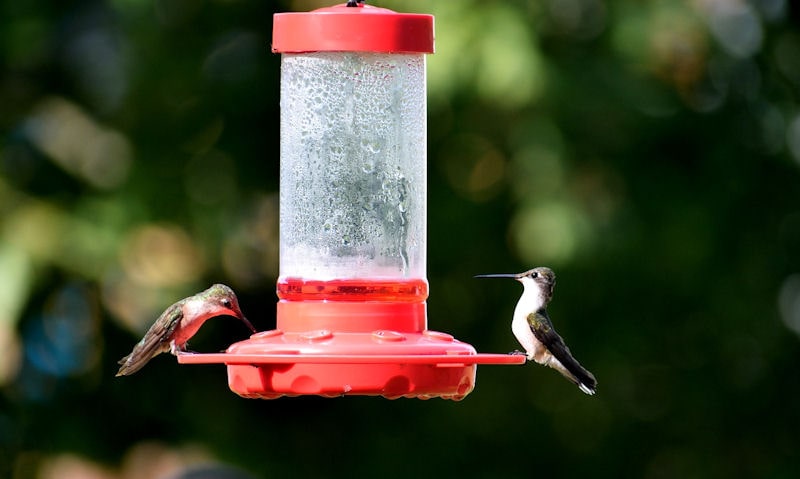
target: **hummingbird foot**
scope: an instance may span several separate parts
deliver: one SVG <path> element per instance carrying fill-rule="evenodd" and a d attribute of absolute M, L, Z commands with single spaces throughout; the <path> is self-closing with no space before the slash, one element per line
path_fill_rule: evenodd
<path fill-rule="evenodd" d="M 177 356 L 181 353 L 195 353 L 187 349 L 188 343 L 184 343 L 180 345 L 176 345 L 175 341 L 170 341 L 170 354 Z"/>
<path fill-rule="evenodd" d="M 513 355 L 517 356 L 518 355 L 522 355 L 526 356 L 528 361 L 534 360 L 534 359 L 533 355 L 525 351 L 515 350 L 508 353 L 509 355 Z"/>

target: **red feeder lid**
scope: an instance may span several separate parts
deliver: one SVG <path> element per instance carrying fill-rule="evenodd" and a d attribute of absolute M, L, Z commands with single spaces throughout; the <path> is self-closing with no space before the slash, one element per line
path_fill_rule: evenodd
<path fill-rule="evenodd" d="M 359 4 L 355 7 L 348 7 L 344 3 L 335 6 L 317 9 L 310 12 L 279 13 L 274 15 L 272 49 L 273 53 L 298 53 L 322 51 L 362 51 L 396 53 L 434 53 L 434 42 L 433 15 L 398 13 L 388 9 Z"/>

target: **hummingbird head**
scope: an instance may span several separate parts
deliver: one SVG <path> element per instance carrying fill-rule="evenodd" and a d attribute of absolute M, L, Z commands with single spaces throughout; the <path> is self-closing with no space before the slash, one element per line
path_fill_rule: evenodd
<path fill-rule="evenodd" d="M 554 286 L 556 281 L 554 272 L 549 267 L 537 267 L 524 272 L 513 274 L 494 274 L 476 275 L 475 278 L 512 278 L 522 283 L 526 290 L 533 285 L 541 292 L 542 298 L 545 304 L 552 298 Z"/>
<path fill-rule="evenodd" d="M 250 322 L 246 319 L 239 306 L 237 297 L 231 288 L 223 284 L 215 284 L 200 294 L 202 300 L 205 307 L 212 316 L 227 315 L 235 317 L 241 320 L 253 333 L 257 332 Z"/>
<path fill-rule="evenodd" d="M 529 281 L 537 285 L 546 303 L 552 298 L 554 288 L 556 281 L 555 273 L 549 267 L 538 267 L 516 275 L 516 279 L 524 284 Z"/>

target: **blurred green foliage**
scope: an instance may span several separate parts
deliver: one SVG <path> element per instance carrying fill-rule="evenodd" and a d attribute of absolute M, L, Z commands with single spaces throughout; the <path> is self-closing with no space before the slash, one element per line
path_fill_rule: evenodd
<path fill-rule="evenodd" d="M 386 1 L 378 6 L 436 15 L 437 53 L 429 57 L 429 325 L 490 352 L 516 349 L 509 325 L 519 285 L 471 280 L 476 273 L 517 272 L 538 264 L 554 267 L 559 279 L 550 315 L 575 354 L 599 379 L 599 395 L 587 398 L 552 371 L 537 366 L 480 368 L 476 390 L 461 403 L 373 398 L 244 400 L 228 391 L 222 366 L 178 366 L 170 357 L 159 358 L 140 375 L 115 380 L 116 363 L 164 306 L 217 280 L 239 291 L 242 307 L 260 330 L 274 327 L 274 282 L 277 276 L 278 56 L 269 53 L 271 14 L 329 5 L 320 1 L 134 0 L 49 2 L 41 1 L 0 3 L 0 478 L 158 477 L 199 461 L 225 462 L 259 477 L 450 477 L 793 477 L 800 466 L 800 378 L 795 368 L 800 364 L 800 12 L 789 0 L 543 0 Z M 192 346 L 199 351 L 219 350 L 242 337 L 241 324 L 222 320 L 207 324 Z"/>

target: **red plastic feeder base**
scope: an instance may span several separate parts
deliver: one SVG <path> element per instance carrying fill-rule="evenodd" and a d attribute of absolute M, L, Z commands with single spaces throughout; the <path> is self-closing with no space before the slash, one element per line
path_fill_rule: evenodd
<path fill-rule="evenodd" d="M 277 329 L 256 333 L 249 339 L 231 345 L 225 353 L 213 354 L 181 353 L 177 362 L 184 364 L 223 363 L 227 365 L 229 386 L 232 391 L 246 398 L 274 399 L 283 396 L 316 395 L 331 397 L 346 395 L 374 395 L 392 399 L 400 397 L 462 399 L 474 389 L 477 364 L 524 364 L 525 356 L 502 354 L 478 354 L 471 345 L 457 340 L 449 334 L 426 329 L 425 303 L 333 302 L 316 301 L 306 302 L 279 301 Z"/>
<path fill-rule="evenodd" d="M 370 333 L 334 332 L 323 330 L 294 333 L 272 330 L 253 335 L 250 339 L 232 345 L 226 353 L 212 354 L 181 353 L 177 362 L 184 364 L 223 363 L 228 366 L 229 387 L 234 392 L 246 398 L 274 399 L 282 396 L 315 395 L 334 397 L 345 395 L 377 395 L 392 399 L 401 397 L 462 399 L 474 389 L 477 364 L 523 364 L 526 357 L 503 354 L 477 354 L 471 345 L 456 340 L 449 334 L 427 330 L 420 333 L 403 333 L 381 329 Z"/>

